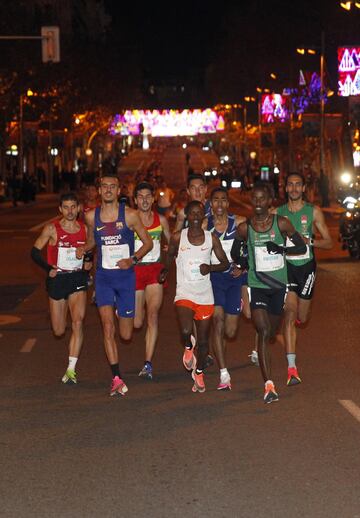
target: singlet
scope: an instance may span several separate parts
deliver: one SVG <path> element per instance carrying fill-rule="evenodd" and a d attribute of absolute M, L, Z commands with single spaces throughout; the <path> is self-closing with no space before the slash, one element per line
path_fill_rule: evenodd
<path fill-rule="evenodd" d="M 207 230 L 214 233 L 219 239 L 221 243 L 223 249 L 230 263 L 232 263 L 232 259 L 230 254 L 234 239 L 236 231 L 236 220 L 234 215 L 230 214 L 228 216 L 228 224 L 226 230 L 222 233 L 216 230 L 214 223 L 214 219 L 213 215 L 208 216 L 208 221 Z M 211 257 L 211 264 L 220 264 L 213 250 Z M 225 272 L 212 272 L 223 274 L 229 272 L 230 268 Z"/>
<path fill-rule="evenodd" d="M 278 207 L 277 212 L 278 215 L 288 218 L 293 225 L 296 231 L 301 235 L 307 238 L 311 238 L 313 231 L 313 216 L 314 208 L 313 204 L 305 202 L 303 207 L 299 211 L 293 212 L 290 211 L 287 204 Z M 314 259 L 313 247 L 306 244 L 306 250 L 305 254 L 294 256 L 287 255 L 286 260 L 297 266 L 301 266 L 309 262 Z M 285 245 L 288 247 L 295 246 L 288 238 Z"/>
<path fill-rule="evenodd" d="M 200 264 L 210 264 L 212 248 L 212 234 L 208 231 L 204 231 L 204 243 L 201 245 L 192 245 L 188 239 L 188 228 L 181 231 L 178 254 L 176 260 L 176 270 L 177 280 L 175 300 L 189 300 L 197 304 L 209 305 L 214 303 L 214 299 L 210 277 L 210 273 L 204 276 L 200 272 Z"/>
<path fill-rule="evenodd" d="M 143 265 L 160 262 L 161 256 L 161 237 L 163 229 L 160 220 L 159 214 L 155 210 L 153 213 L 153 223 L 149 227 L 145 227 L 153 241 L 153 246 L 152 250 L 145 255 L 140 261 L 137 265 Z M 139 237 L 135 232 L 135 252 L 140 249 L 143 244 Z"/>
<path fill-rule="evenodd" d="M 206 200 L 204 206 L 204 212 L 205 212 L 204 216 L 205 218 L 209 218 L 210 217 L 212 213 L 211 209 L 211 205 L 210 200 Z M 188 228 L 188 220 L 186 216 L 186 214 L 183 221 L 183 229 Z"/>
<path fill-rule="evenodd" d="M 59 271 L 72 271 L 81 269 L 83 264 L 83 259 L 76 259 L 76 248 L 85 244 L 86 240 L 86 231 L 84 223 L 80 221 L 77 221 L 80 227 L 79 231 L 75 233 L 69 233 L 60 225 L 60 220 L 55 220 L 54 224 L 57 236 L 56 244 L 52 245 L 48 244 L 47 249 L 47 262 L 51 265 L 56 265 Z"/>
<path fill-rule="evenodd" d="M 266 241 L 272 241 L 279 245 L 284 245 L 285 239 L 281 233 L 278 224 L 278 215 L 273 215 L 271 227 L 267 231 L 261 232 L 256 231 L 248 220 L 248 239 L 247 237 L 249 266 L 248 275 L 248 287 L 270 289 L 276 289 L 285 288 L 287 284 L 287 273 L 286 262 L 283 254 L 269 254 L 265 245 Z"/>
<path fill-rule="evenodd" d="M 97 248 L 98 259 L 97 260 L 97 271 L 112 270 L 116 270 L 124 274 L 129 270 L 119 270 L 116 263 L 121 259 L 126 259 L 134 254 L 134 232 L 127 227 L 125 219 L 125 203 L 119 204 L 118 219 L 113 222 L 102 222 L 100 218 L 101 207 L 95 208 L 95 215 L 94 236 Z"/>
<path fill-rule="evenodd" d="M 85 214 L 90 211 L 98 207 L 100 207 L 100 203 L 98 201 L 95 206 L 89 206 L 86 202 L 83 204 L 83 208 L 82 212 Z"/>

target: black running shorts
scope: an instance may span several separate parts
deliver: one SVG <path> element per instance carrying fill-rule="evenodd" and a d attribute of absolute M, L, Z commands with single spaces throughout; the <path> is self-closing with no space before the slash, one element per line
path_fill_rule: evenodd
<path fill-rule="evenodd" d="M 258 288 L 254 288 L 248 287 L 248 290 L 251 310 L 262 309 L 273 315 L 281 315 L 283 311 L 287 291 L 286 288 L 274 289 Z"/>
<path fill-rule="evenodd" d="M 313 295 L 316 275 L 316 263 L 314 259 L 303 265 L 296 266 L 293 263 L 287 262 L 288 280 L 288 290 L 297 294 L 299 298 L 303 299 L 308 300 L 312 299 Z"/>
<path fill-rule="evenodd" d="M 81 291 L 86 291 L 88 287 L 88 272 L 83 270 L 78 271 L 67 273 L 59 273 L 54 277 L 47 277 L 46 282 L 46 287 L 49 297 L 55 300 L 68 299 L 69 295 Z"/>

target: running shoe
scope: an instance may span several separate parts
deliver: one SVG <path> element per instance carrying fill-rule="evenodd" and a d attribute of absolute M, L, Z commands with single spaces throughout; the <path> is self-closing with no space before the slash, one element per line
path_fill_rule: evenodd
<path fill-rule="evenodd" d="M 203 373 L 198 374 L 195 369 L 193 371 L 192 375 L 194 380 L 194 386 L 193 384 L 192 390 L 195 394 L 195 392 L 199 392 L 201 393 L 205 392 L 204 375 Z"/>
<path fill-rule="evenodd" d="M 76 372 L 72 369 L 67 369 L 67 370 L 63 377 L 62 378 L 62 383 L 70 385 L 75 384 L 77 383 Z"/>
<path fill-rule="evenodd" d="M 191 371 L 196 368 L 196 358 L 193 351 L 193 348 L 189 350 L 190 349 L 185 348 L 184 350 L 183 357 L 183 364 L 186 370 Z"/>
<path fill-rule="evenodd" d="M 287 385 L 289 386 L 293 386 L 301 383 L 301 379 L 299 375 L 296 367 L 289 367 L 288 370 Z"/>
<path fill-rule="evenodd" d="M 123 380 L 118 376 L 115 376 L 112 380 L 110 392 L 110 396 L 119 395 L 124 396 L 128 390 L 128 388 L 125 384 Z"/>
<path fill-rule="evenodd" d="M 257 350 L 256 352 L 254 349 L 250 355 L 248 355 L 251 361 L 251 363 L 257 366 L 259 366 L 259 362 Z"/>
<path fill-rule="evenodd" d="M 153 378 L 152 366 L 148 364 L 145 364 L 141 371 L 139 372 L 138 376 L 143 378 L 144 379 L 148 380 L 152 380 Z"/>
<path fill-rule="evenodd" d="M 269 380 L 265 384 L 264 403 L 270 404 L 270 403 L 278 401 L 279 398 L 274 386 L 273 382 Z"/>
<path fill-rule="evenodd" d="M 217 390 L 230 391 L 232 387 L 231 386 L 231 381 L 229 377 L 227 381 L 221 381 L 220 379 L 220 382 L 217 387 Z"/>

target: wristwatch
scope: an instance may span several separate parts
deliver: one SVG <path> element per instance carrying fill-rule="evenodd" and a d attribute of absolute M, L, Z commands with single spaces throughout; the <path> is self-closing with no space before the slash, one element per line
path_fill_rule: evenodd
<path fill-rule="evenodd" d="M 135 255 L 131 256 L 131 257 L 133 265 L 135 265 L 139 262 L 139 258 Z"/>

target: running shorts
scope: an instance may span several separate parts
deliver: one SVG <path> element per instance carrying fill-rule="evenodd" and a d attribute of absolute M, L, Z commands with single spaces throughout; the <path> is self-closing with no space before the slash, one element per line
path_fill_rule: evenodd
<path fill-rule="evenodd" d="M 121 270 L 109 272 L 104 272 L 100 270 L 96 270 L 95 281 L 95 299 L 97 307 L 108 306 L 112 306 L 116 307 L 118 316 L 126 318 L 133 318 L 135 310 L 135 273 L 133 268 L 129 270 Z"/>
<path fill-rule="evenodd" d="M 240 314 L 242 305 L 241 304 L 241 288 L 247 281 L 247 275 L 246 273 L 237 278 L 233 278 L 229 272 L 224 273 L 218 272 L 211 272 L 210 277 L 213 289 L 214 299 L 214 306 L 221 306 L 226 314 L 236 315 Z"/>
<path fill-rule="evenodd" d="M 256 288 L 248 287 L 250 306 L 251 310 L 262 309 L 273 315 L 281 315 L 284 307 L 287 290 L 286 288 L 280 289 L 276 289 Z"/>
<path fill-rule="evenodd" d="M 186 307 L 190 309 L 194 312 L 194 320 L 207 320 L 211 318 L 214 312 L 214 305 L 200 305 L 193 302 L 189 300 L 182 299 L 176 301 L 175 304 L 177 306 Z"/>
<path fill-rule="evenodd" d="M 159 284 L 158 279 L 160 272 L 165 266 L 161 263 L 150 263 L 152 264 L 137 265 L 134 267 L 136 280 L 136 290 L 142 291 L 145 290 L 146 286 L 153 284 Z"/>
<path fill-rule="evenodd" d="M 88 272 L 83 270 L 78 271 L 64 273 L 59 271 L 55 277 L 47 277 L 46 282 L 46 289 L 50 298 L 56 300 L 67 300 L 70 295 L 77 292 L 82 291 L 86 291 L 88 288 Z"/>
<path fill-rule="evenodd" d="M 299 298 L 307 300 L 311 300 L 313 296 L 316 274 L 316 263 L 313 259 L 304 265 L 297 266 L 292 263 L 288 262 L 287 264 L 288 278 L 288 290 L 297 294 Z"/>

